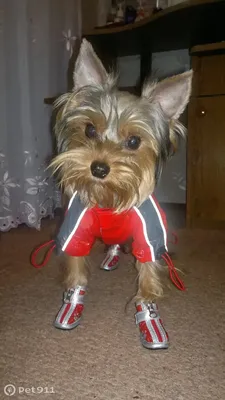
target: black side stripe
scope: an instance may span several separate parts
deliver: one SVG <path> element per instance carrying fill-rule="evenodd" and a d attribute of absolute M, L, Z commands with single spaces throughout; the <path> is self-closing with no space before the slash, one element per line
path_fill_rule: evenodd
<path fill-rule="evenodd" d="M 79 196 L 77 196 L 77 192 L 75 192 L 71 198 L 69 203 L 67 212 L 56 239 L 56 244 L 58 252 L 64 251 L 72 238 L 78 227 L 82 218 L 86 211 L 87 210 L 81 202 L 79 198 Z"/>
<path fill-rule="evenodd" d="M 148 196 L 150 197 L 137 209 L 135 208 L 137 213 L 142 216 L 143 231 L 144 231 L 146 241 L 150 246 L 153 261 L 160 258 L 161 254 L 160 253 L 167 251 L 167 235 L 165 227 L 159 210 L 152 196 Z"/>

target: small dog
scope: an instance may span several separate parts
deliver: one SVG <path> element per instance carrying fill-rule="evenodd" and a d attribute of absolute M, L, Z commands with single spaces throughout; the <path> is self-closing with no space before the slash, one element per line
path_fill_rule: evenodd
<path fill-rule="evenodd" d="M 168 336 L 160 317 L 155 300 L 163 295 L 163 284 L 161 273 L 165 268 L 158 263 L 162 255 L 167 251 L 166 224 L 165 216 L 152 194 L 165 161 L 171 156 L 177 146 L 177 138 L 184 133 L 184 129 L 178 119 L 188 103 L 191 90 L 192 70 L 164 80 L 159 83 L 145 82 L 140 98 L 116 89 L 116 79 L 114 75 L 107 73 L 89 42 L 83 39 L 75 66 L 73 91 L 62 96 L 57 102 L 58 111 L 55 129 L 59 153 L 51 164 L 59 176 L 60 182 L 66 194 L 70 199 L 67 212 L 57 239 L 57 244 L 67 255 L 68 270 L 64 302 L 55 320 L 55 327 L 62 329 L 73 329 L 80 323 L 84 305 L 83 301 L 87 285 L 87 272 L 85 260 L 97 237 L 110 247 L 101 267 L 107 271 L 116 268 L 122 246 L 128 241 L 132 240 L 132 252 L 136 259 L 136 266 L 138 273 L 138 288 L 136 298 L 136 322 L 139 327 L 142 346 L 151 349 L 166 349 L 169 343 Z"/>

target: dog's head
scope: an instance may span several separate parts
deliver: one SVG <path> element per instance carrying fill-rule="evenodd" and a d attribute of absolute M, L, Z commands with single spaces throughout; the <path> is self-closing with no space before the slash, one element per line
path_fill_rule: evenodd
<path fill-rule="evenodd" d="M 97 205 L 106 208 L 114 208 L 119 212 L 141 203 L 152 193 L 163 162 L 169 157 L 176 144 L 176 136 L 183 133 L 183 128 L 178 119 L 188 102 L 190 96 L 192 75 L 191 71 L 169 78 L 159 83 L 146 82 L 143 88 L 141 97 L 137 97 L 126 92 L 119 91 L 116 87 L 116 79 L 112 74 L 108 74 L 88 41 L 83 40 L 75 66 L 74 77 L 74 90 L 62 96 L 56 104 L 59 108 L 55 130 L 57 139 L 59 154 L 52 162 L 55 171 L 59 171 L 60 181 L 67 194 L 78 190 L 81 199 L 88 208 Z"/>

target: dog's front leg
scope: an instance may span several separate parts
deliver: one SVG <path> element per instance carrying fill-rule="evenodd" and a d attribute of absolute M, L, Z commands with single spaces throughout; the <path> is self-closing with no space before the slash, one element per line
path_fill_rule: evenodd
<path fill-rule="evenodd" d="M 56 317 L 54 325 L 58 328 L 68 330 L 72 329 L 79 325 L 81 319 L 84 306 L 84 296 L 86 291 L 87 283 L 87 268 L 84 257 L 75 257 L 67 256 L 66 261 L 66 269 L 65 290 L 63 304 Z"/>
<path fill-rule="evenodd" d="M 137 260 L 136 265 L 139 274 L 138 279 L 138 289 L 136 297 L 136 324 L 139 325 L 141 342 L 144 347 L 151 349 L 163 349 L 168 348 L 168 335 L 164 327 L 160 317 L 158 308 L 155 301 L 163 295 L 163 288 L 160 275 L 160 270 L 162 267 L 156 262 L 141 263 Z"/>

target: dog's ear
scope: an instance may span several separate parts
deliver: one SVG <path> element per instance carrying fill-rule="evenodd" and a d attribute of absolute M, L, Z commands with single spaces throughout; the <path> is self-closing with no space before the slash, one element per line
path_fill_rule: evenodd
<path fill-rule="evenodd" d="M 157 84 L 145 83 L 142 93 L 143 96 L 149 98 L 152 102 L 156 102 L 160 104 L 161 108 L 166 116 L 170 119 L 178 119 L 184 110 L 188 102 L 191 93 L 192 79 L 192 70 L 178 75 L 176 75 L 171 77 L 163 80 Z"/>
<path fill-rule="evenodd" d="M 92 45 L 85 39 L 83 39 L 81 45 L 79 53 L 76 61 L 75 66 L 73 77 L 74 83 L 74 89 L 76 90 L 82 87 L 89 85 L 95 85 L 104 84 L 107 80 L 108 75 L 103 65 L 98 57 L 94 51 Z"/>

